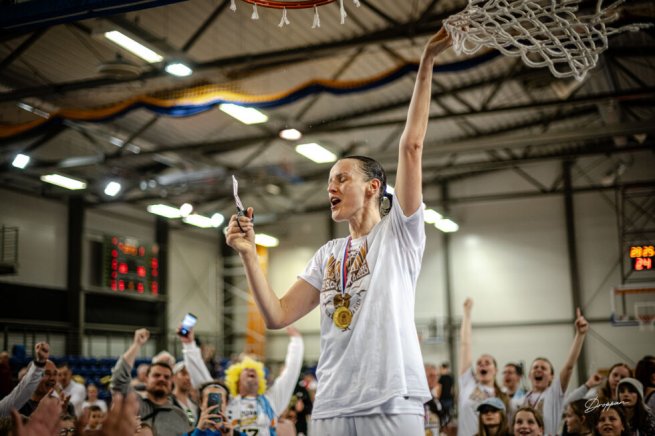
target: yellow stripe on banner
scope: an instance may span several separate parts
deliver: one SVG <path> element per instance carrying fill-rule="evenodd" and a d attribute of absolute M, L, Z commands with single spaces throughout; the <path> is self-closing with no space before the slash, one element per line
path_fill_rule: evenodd
<path fill-rule="evenodd" d="M 266 335 L 266 330 L 263 318 L 257 306 L 252 293 L 252 288 L 249 292 L 245 351 L 248 354 L 254 355 L 263 360 L 265 355 Z M 257 251 L 259 262 L 265 276 L 267 275 L 268 263 L 268 248 L 257 245 Z"/>
<path fill-rule="evenodd" d="M 122 101 L 102 107 L 81 109 L 70 108 L 61 109 L 50 114 L 50 119 L 55 118 L 79 121 L 94 121 L 109 118 L 139 103 L 162 108 L 169 108 L 177 106 L 189 106 L 206 104 L 213 101 L 220 100 L 240 104 L 247 104 L 270 103 L 282 100 L 295 93 L 313 85 L 321 85 L 329 88 L 340 89 L 350 89 L 360 87 L 377 82 L 394 73 L 405 65 L 401 65 L 367 78 L 354 80 L 311 79 L 290 89 L 275 93 L 254 95 L 242 92 L 236 92 L 225 89 L 227 85 L 208 85 L 196 86 L 184 89 L 145 95 L 134 96 Z M 39 126 L 48 120 L 39 119 L 30 122 L 10 125 L 6 124 L 0 124 L 0 138 L 6 138 L 26 132 Z"/>

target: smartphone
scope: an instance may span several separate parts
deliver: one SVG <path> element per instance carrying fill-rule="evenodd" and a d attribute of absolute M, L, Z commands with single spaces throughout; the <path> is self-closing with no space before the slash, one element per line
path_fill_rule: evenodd
<path fill-rule="evenodd" d="M 184 318 L 182 322 L 182 324 L 179 330 L 179 334 L 185 337 L 189 335 L 190 329 L 194 327 L 197 321 L 197 317 L 191 313 L 187 313 Z"/>
<path fill-rule="evenodd" d="M 212 413 L 221 413 L 222 411 L 222 394 L 217 392 L 210 392 L 209 394 L 208 392 L 207 407 L 210 408 L 216 406 L 218 406 L 215 412 Z M 221 418 L 214 418 L 215 423 L 216 422 L 221 422 Z"/>

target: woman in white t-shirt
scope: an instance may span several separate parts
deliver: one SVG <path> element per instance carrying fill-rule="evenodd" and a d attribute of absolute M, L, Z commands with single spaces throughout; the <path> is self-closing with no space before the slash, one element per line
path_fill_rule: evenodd
<path fill-rule="evenodd" d="M 97 386 L 92 383 L 89 383 L 86 388 L 87 399 L 83 402 L 80 410 L 82 414 L 87 407 L 94 406 L 94 405 L 99 407 L 103 413 L 107 413 L 107 405 L 105 401 L 101 399 L 98 399 L 98 391 Z"/>
<path fill-rule="evenodd" d="M 320 305 L 321 321 L 321 350 L 317 372 L 318 386 L 312 415 L 314 435 L 333 434 L 390 434 L 423 435 L 423 403 L 430 399 L 414 318 L 415 288 L 425 244 L 425 234 L 422 204 L 422 154 L 429 116 L 432 76 L 435 57 L 450 46 L 452 40 L 443 28 L 425 44 L 404 131 L 400 139 L 394 197 L 388 214 L 383 217 L 380 208 L 386 193 L 386 176 L 380 164 L 372 159 L 360 156 L 341 159 L 331 168 L 327 187 L 332 220 L 349 224 L 349 237 L 331 240 L 318 250 L 304 271 L 283 297 L 279 298 L 269 285 L 258 261 L 254 239 L 253 209 L 248 207 L 245 216 L 232 215 L 226 234 L 227 243 L 239 253 L 253 294 L 268 328 L 278 329 L 289 325 Z"/>
<path fill-rule="evenodd" d="M 507 395 L 503 393 L 496 380 L 497 370 L 496 360 L 490 354 L 484 354 L 477 359 L 475 370 L 472 366 L 472 349 L 471 345 L 472 337 L 471 314 L 473 303 L 472 298 L 467 298 L 464 303 L 462 323 L 460 331 L 460 376 L 458 380 L 459 391 L 458 404 L 458 436 L 470 436 L 479 432 L 478 423 L 477 408 L 486 398 L 498 397 L 504 404 L 507 411 L 509 407 Z"/>

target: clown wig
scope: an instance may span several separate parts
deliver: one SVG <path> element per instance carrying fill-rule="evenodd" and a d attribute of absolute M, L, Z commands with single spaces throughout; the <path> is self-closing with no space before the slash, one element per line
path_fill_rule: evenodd
<path fill-rule="evenodd" d="M 249 357 L 244 357 L 243 360 L 238 363 L 233 364 L 226 370 L 225 377 L 225 382 L 229 389 L 231 395 L 235 397 L 239 394 L 238 390 L 239 386 L 239 381 L 241 373 L 244 369 L 255 369 L 259 382 L 258 395 L 264 394 L 266 390 L 266 380 L 265 380 L 263 364 L 254 360 Z"/>

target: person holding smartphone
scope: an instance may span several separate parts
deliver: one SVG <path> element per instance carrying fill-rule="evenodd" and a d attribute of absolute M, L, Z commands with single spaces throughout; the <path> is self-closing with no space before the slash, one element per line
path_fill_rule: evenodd
<path fill-rule="evenodd" d="M 241 361 L 230 366 L 226 372 L 226 385 L 229 389 L 231 398 L 224 413 L 236 434 L 266 436 L 275 435 L 278 418 L 286 409 L 291 398 L 301 370 L 304 350 L 304 343 L 298 329 L 290 326 L 286 329 L 290 337 L 290 341 L 287 351 L 284 370 L 271 386 L 267 389 L 266 381 L 264 377 L 263 364 L 247 357 Z M 194 387 L 201 388 L 213 380 L 201 357 L 200 349 L 195 344 L 192 329 L 187 336 L 178 335 L 183 344 L 184 361 Z M 227 395 L 222 402 L 226 403 Z"/>
<path fill-rule="evenodd" d="M 200 404 L 201 412 L 195 429 L 186 435 L 193 436 L 226 435 L 240 434 L 234 432 L 232 427 L 226 417 L 227 404 L 229 400 L 229 391 L 226 385 L 218 380 L 211 380 L 201 386 L 199 390 L 200 394 Z"/>

